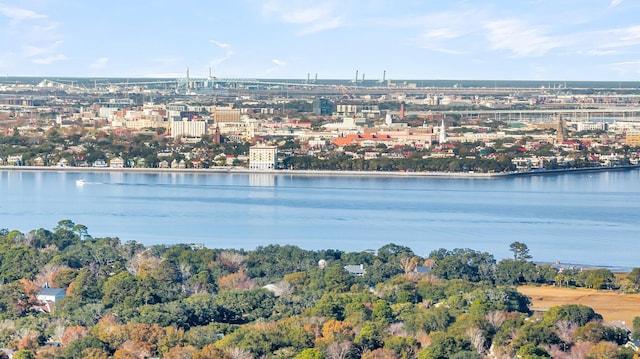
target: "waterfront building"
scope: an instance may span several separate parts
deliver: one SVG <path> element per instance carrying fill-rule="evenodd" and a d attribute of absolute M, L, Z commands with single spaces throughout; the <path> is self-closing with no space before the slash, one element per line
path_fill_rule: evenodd
<path fill-rule="evenodd" d="M 121 157 L 117 157 L 110 160 L 110 164 L 109 167 L 114 168 L 124 168 L 124 161 Z"/>
<path fill-rule="evenodd" d="M 277 146 L 269 146 L 259 145 L 250 147 L 249 152 L 249 168 L 252 170 L 272 170 L 276 168 L 277 164 Z"/>

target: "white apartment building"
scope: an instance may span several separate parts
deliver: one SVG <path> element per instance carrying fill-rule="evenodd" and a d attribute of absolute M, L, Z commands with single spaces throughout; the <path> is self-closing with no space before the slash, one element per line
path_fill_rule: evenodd
<path fill-rule="evenodd" d="M 200 137 L 206 133 L 206 121 L 196 120 L 190 120 L 184 118 L 179 120 L 170 119 L 170 129 L 172 138 L 183 137 Z"/>
<path fill-rule="evenodd" d="M 276 168 L 277 162 L 277 146 L 252 146 L 249 150 L 249 168 L 252 170 L 272 170 Z"/>

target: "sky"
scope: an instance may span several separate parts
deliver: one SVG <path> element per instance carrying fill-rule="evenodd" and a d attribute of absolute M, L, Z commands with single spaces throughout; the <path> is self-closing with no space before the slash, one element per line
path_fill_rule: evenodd
<path fill-rule="evenodd" d="M 640 0 L 634 0 L 336 0 L 240 0 L 222 1 L 200 0 L 111 0 L 107 1 L 67 0 L 0 0 L 0 74 L 4 76 L 97 77 L 185 77 L 189 67 L 191 77 L 207 77 L 211 67 L 212 75 L 221 78 L 275 78 L 306 79 L 308 75 L 322 79 L 353 79 L 357 70 L 360 79 L 382 79 L 385 70 L 387 79 L 552 80 L 563 81 L 640 81 Z"/>

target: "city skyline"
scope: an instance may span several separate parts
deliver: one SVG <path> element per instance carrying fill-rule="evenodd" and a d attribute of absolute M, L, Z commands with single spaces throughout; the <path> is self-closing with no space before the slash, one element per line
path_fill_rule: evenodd
<path fill-rule="evenodd" d="M 495 0 L 479 4 L 469 1 L 438 3 L 407 1 L 400 6 L 388 0 L 362 1 L 321 1 L 247 0 L 218 4 L 192 0 L 178 3 L 170 1 L 136 2 L 113 1 L 105 5 L 64 0 L 39 0 L 25 4 L 14 0 L 0 1 L 0 32 L 4 40 L 3 52 L 0 56 L 0 74 L 8 76 L 184 77 L 187 66 L 192 77 L 207 77 L 210 68 L 214 77 L 243 78 L 354 78 L 357 70 L 360 79 L 382 79 L 384 71 L 387 79 L 447 79 L 640 81 L 640 26 L 634 16 L 640 9 L 640 3 L 621 0 L 562 1 L 538 0 L 511 2 Z"/>

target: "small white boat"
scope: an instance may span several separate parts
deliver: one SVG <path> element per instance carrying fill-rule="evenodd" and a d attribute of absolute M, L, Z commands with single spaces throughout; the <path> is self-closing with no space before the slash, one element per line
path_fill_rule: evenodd
<path fill-rule="evenodd" d="M 77 186 L 82 186 L 86 184 L 86 180 L 83 178 L 79 178 L 81 179 L 77 179 L 75 182 Z"/>

